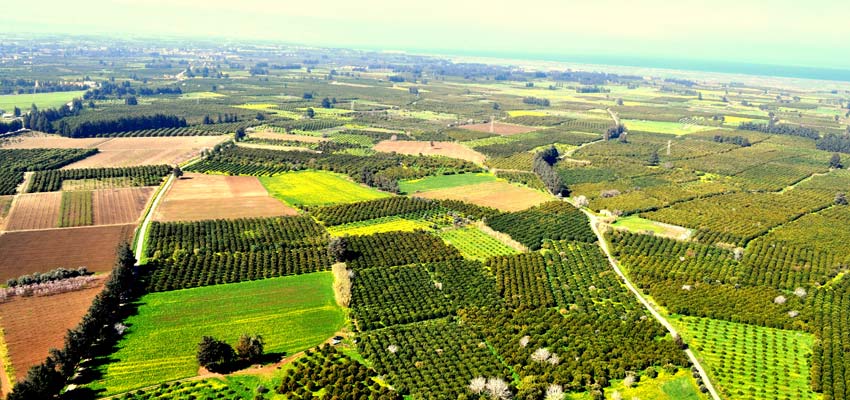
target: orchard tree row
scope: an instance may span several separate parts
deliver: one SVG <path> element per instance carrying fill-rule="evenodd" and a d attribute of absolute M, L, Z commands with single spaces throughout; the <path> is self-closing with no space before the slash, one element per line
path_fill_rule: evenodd
<path fill-rule="evenodd" d="M 167 165 L 158 165 L 154 166 L 142 166 L 107 168 L 103 167 L 94 168 L 39 171 L 33 175 L 28 192 L 45 192 L 61 190 L 64 180 L 127 178 L 130 185 L 137 186 L 155 186 L 161 183 L 164 177 L 172 172 L 172 168 Z"/>

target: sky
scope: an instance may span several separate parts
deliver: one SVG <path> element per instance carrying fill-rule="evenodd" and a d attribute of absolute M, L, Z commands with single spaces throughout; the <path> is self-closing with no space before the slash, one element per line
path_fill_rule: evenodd
<path fill-rule="evenodd" d="M 585 0 L 494 1 L 490 0 L 276 0 L 35 0 L 15 3 L 12 13 L 7 6 L 0 16 L 0 32 L 37 32 L 116 35 L 218 37 L 238 39 L 256 39 L 323 46 L 461 54 L 520 55 L 525 54 L 551 55 L 563 60 L 572 55 L 700 60 L 850 69 L 850 47 L 848 19 L 850 4 L 847 0 Z"/>

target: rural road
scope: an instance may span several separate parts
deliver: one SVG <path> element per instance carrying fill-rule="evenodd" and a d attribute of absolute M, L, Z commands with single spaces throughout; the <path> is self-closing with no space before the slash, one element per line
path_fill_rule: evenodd
<path fill-rule="evenodd" d="M 175 179 L 174 174 L 169 174 L 168 178 L 156 195 L 141 224 L 137 235 L 135 249 L 135 257 L 138 264 L 142 258 L 144 249 L 144 244 L 149 226 L 157 206 Z"/>
<path fill-rule="evenodd" d="M 585 209 L 580 208 L 590 219 L 591 228 L 598 238 L 600 245 L 610 264 L 628 288 L 637 298 L 657 321 L 663 325 L 673 336 L 679 336 L 678 332 L 672 324 L 663 316 L 659 313 L 656 309 L 631 282 L 625 274 L 621 270 L 616 260 L 610 253 L 607 242 L 599 228 L 600 223 L 597 217 Z M 708 390 L 713 400 L 721 400 L 721 399 L 713 386 L 706 372 L 693 352 L 689 348 L 684 350 L 689 359 L 699 372 L 704 384 Z"/>
<path fill-rule="evenodd" d="M 620 125 L 620 121 L 619 118 L 616 113 L 609 108 L 608 108 L 605 110 L 609 113 L 613 120 L 615 125 L 616 126 Z"/>

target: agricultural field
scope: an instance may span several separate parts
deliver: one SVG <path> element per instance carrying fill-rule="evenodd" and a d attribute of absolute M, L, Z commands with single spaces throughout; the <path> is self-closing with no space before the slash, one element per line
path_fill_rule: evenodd
<path fill-rule="evenodd" d="M 691 123 L 637 120 L 622 120 L 622 123 L 631 131 L 648 132 L 678 135 L 684 135 L 717 129 L 716 127 L 699 125 Z"/>
<path fill-rule="evenodd" d="M 496 176 L 485 173 L 478 173 L 476 174 L 461 174 L 434 176 L 411 180 L 399 181 L 399 188 L 403 194 L 412 194 L 432 190 L 456 187 L 496 181 Z"/>
<path fill-rule="evenodd" d="M 272 196 L 291 206 L 308 206 L 325 205 L 354 202 L 382 198 L 389 195 L 358 184 L 341 175 L 323 171 L 299 171 L 285 173 L 269 177 L 259 177 L 260 181 Z"/>
<path fill-rule="evenodd" d="M 333 236 L 358 235 L 369 235 L 379 233 L 398 231 L 402 231 L 411 232 L 417 230 L 430 230 L 433 224 L 423 220 L 406 218 L 398 216 L 390 216 L 369 220 L 355 222 L 333 226 L 328 228 L 328 232 Z"/>
<path fill-rule="evenodd" d="M 11 231 L 18 230 L 47 229 L 57 227 L 60 217 L 60 211 L 62 204 L 63 194 L 59 192 L 53 192 L 51 193 L 38 193 L 18 195 L 13 199 L 5 229 Z"/>
<path fill-rule="evenodd" d="M 432 142 L 404 141 L 401 140 L 397 141 L 382 141 L 374 146 L 375 150 L 381 152 L 395 153 L 411 155 L 418 155 L 441 156 L 460 159 L 478 164 L 483 164 L 486 156 L 478 152 L 463 145 L 451 142 Z"/>
<path fill-rule="evenodd" d="M 51 348 L 60 348 L 67 330 L 76 326 L 91 304 L 93 298 L 103 289 L 104 277 L 98 277 L 95 281 L 81 290 L 44 296 L 13 297 L 0 302 L 0 321 L 3 331 L 3 336 L 14 373 L 13 379 L 22 379 L 30 367 L 43 361 Z M 33 335 L 33 327 L 38 327 L 38 335 Z"/>
<path fill-rule="evenodd" d="M 57 107 L 69 103 L 72 99 L 81 97 L 86 91 L 70 91 L 68 92 L 58 92 L 46 93 L 26 94 L 4 95 L 0 96 L 0 109 L 10 113 L 16 107 L 23 109 L 28 109 L 34 104 L 41 108 L 50 108 Z"/>
<path fill-rule="evenodd" d="M 194 221 L 207 219 L 265 217 L 295 215 L 297 211 L 272 197 L 256 177 L 208 175 L 193 173 L 186 173 L 180 179 L 176 179 L 167 190 L 159 207 L 155 210 L 154 219 L 158 221 Z"/>
<path fill-rule="evenodd" d="M 140 218 L 150 198 L 154 191 L 153 187 L 142 187 L 140 188 L 104 189 L 91 192 L 93 197 L 92 206 L 94 210 L 93 217 L 93 225 L 104 225 L 136 223 Z"/>
<path fill-rule="evenodd" d="M 69 227 L 92 225 L 93 221 L 92 192 L 88 191 L 75 191 L 71 192 L 62 192 L 61 203 L 59 213 L 60 214 L 58 227 L 64 228 Z"/>
<path fill-rule="evenodd" d="M 82 266 L 93 272 L 109 272 L 114 262 L 116 246 L 122 241 L 131 239 L 133 233 L 134 225 L 111 225 L 109 226 L 37 230 L 17 232 L 6 232 L 0 236 L 0 251 L 4 256 L 0 258 L 0 281 L 4 282 L 8 279 L 37 272 L 45 272 L 60 267 L 72 269 Z"/>
<path fill-rule="evenodd" d="M 223 141 L 224 137 L 214 136 L 195 136 L 193 137 L 174 137 L 152 138 L 141 137 L 135 138 L 113 138 L 97 144 L 98 154 L 65 167 L 66 169 L 79 168 L 114 167 L 169 164 L 174 165 L 184 162 L 196 156 L 204 149 L 209 149 Z"/>
<path fill-rule="evenodd" d="M 128 318 L 127 325 L 134 327 L 118 344 L 118 350 L 109 356 L 112 361 L 99 367 L 102 377 L 87 386 L 101 397 L 180 378 L 192 377 L 198 375 L 198 365 L 195 359 L 196 347 L 202 336 L 211 335 L 234 343 L 241 333 L 261 334 L 265 340 L 267 353 L 278 358 L 288 356 L 322 343 L 343 327 L 344 314 L 335 302 L 332 288 L 333 276 L 329 273 L 316 273 L 305 275 L 150 294 L 141 298 L 138 314 Z M 211 309 L 209 304 L 219 304 Z"/>
<path fill-rule="evenodd" d="M 505 244 L 489 235 L 474 227 L 463 227 L 465 228 L 441 230 L 436 234 L 450 245 L 457 248 L 465 258 L 482 261 L 494 256 L 507 255 L 518 253 L 515 249 Z"/>
<path fill-rule="evenodd" d="M 432 199 L 442 199 L 457 200 L 474 204 L 481 206 L 494 208 L 504 211 L 519 211 L 551 200 L 551 196 L 539 191 L 522 186 L 502 181 L 495 181 L 449 188 L 432 190 L 416 193 L 417 197 Z"/>
<path fill-rule="evenodd" d="M 490 123 L 462 125 L 459 128 L 480 132 L 494 133 L 500 135 L 512 135 L 526 133 L 539 129 L 539 128 L 506 123 L 498 122 L 493 122 L 492 127 Z"/>
<path fill-rule="evenodd" d="M 687 229 L 642 218 L 633 215 L 628 217 L 618 218 L 611 226 L 617 229 L 624 229 L 632 232 L 641 233 L 652 232 L 652 234 L 684 240 L 691 236 L 691 231 Z"/>

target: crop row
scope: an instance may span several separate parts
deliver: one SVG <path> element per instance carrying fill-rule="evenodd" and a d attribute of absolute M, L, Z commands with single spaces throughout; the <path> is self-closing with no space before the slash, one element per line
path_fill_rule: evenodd
<path fill-rule="evenodd" d="M 16 193 L 18 185 L 23 181 L 25 171 L 40 171 L 60 168 L 64 166 L 83 159 L 97 153 L 97 149 L 0 149 L 0 195 L 10 195 Z"/>

